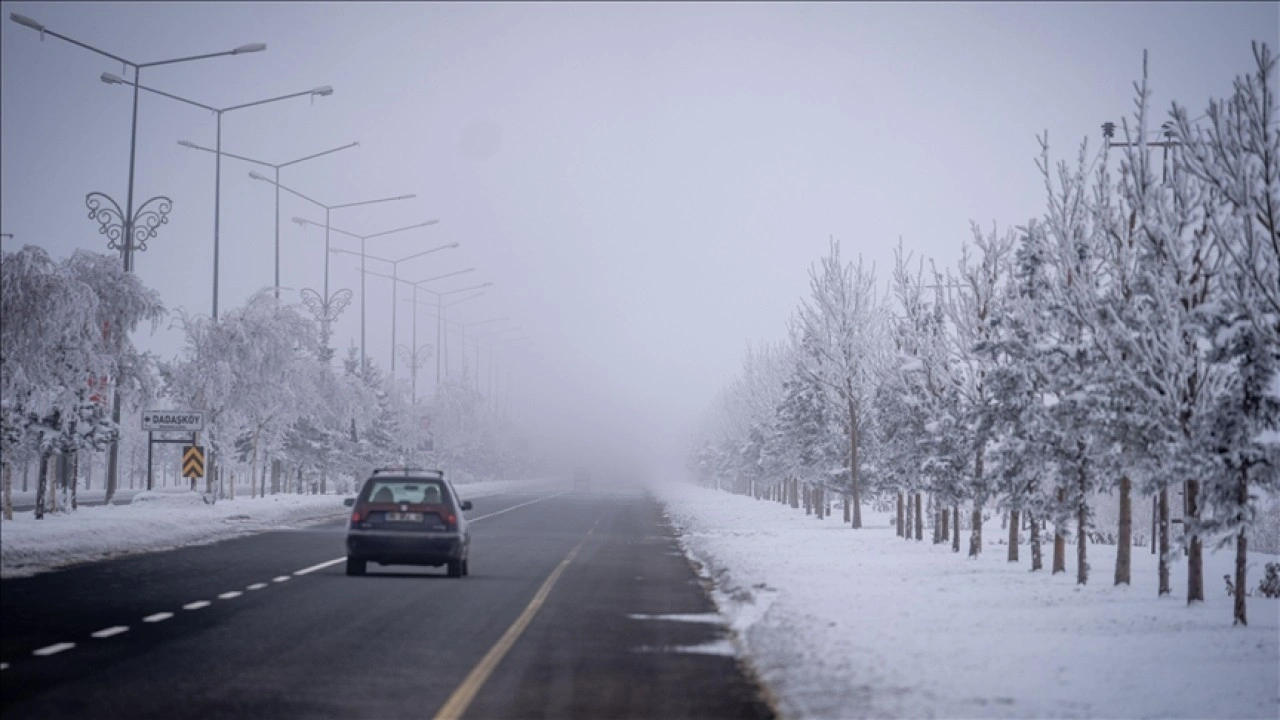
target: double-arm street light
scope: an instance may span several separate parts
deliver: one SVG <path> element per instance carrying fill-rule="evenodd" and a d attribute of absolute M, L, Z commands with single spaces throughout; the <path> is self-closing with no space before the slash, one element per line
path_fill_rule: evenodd
<path fill-rule="evenodd" d="M 419 304 L 426 305 L 417 299 L 418 290 L 436 295 L 437 323 L 437 344 L 434 350 L 436 356 L 437 374 L 437 387 L 439 383 L 440 369 L 441 320 L 443 308 L 448 306 L 441 304 L 444 296 L 479 290 L 491 286 L 491 282 L 476 285 L 440 293 L 431 290 L 422 286 L 429 283 L 473 272 L 473 267 L 420 280 L 415 282 L 373 271 L 361 271 L 366 274 L 392 279 L 394 284 L 405 283 L 413 288 L 413 298 L 404 300 L 413 304 L 412 317 L 411 346 L 406 349 L 410 364 L 413 396 L 416 402 L 416 386 L 417 370 L 420 365 L 420 353 L 422 349 L 417 345 L 417 308 Z M 452 305 L 483 295 L 482 291 L 456 301 Z"/>
<path fill-rule="evenodd" d="M 322 86 L 312 89 L 221 108 L 214 107 L 169 93 L 128 81 L 109 73 L 103 73 L 101 77 L 102 81 L 109 84 L 129 85 L 135 87 L 135 92 L 139 89 L 186 104 L 213 112 L 216 116 L 215 191 L 213 282 L 212 317 L 216 321 L 218 316 L 219 254 L 220 228 L 220 171 L 222 154 L 221 149 L 221 136 L 222 118 L 225 113 L 295 98 L 333 95 L 332 86 Z"/>
<path fill-rule="evenodd" d="M 134 198 L 140 70 L 144 68 L 265 51 L 268 47 L 263 43 L 246 44 L 227 51 L 188 56 L 144 63 L 137 63 L 59 33 L 28 17 L 12 12 L 9 16 L 13 22 L 38 32 L 43 40 L 46 34 L 120 63 L 126 68 L 133 67 L 134 90 L 132 108 L 128 179 L 125 210 L 120 210 L 119 204 L 104 194 L 91 192 L 86 198 L 90 219 L 97 219 L 100 224 L 99 233 L 107 235 L 109 249 L 120 249 L 124 271 L 130 272 L 134 269 L 133 249 L 145 250 L 145 242 L 155 236 L 158 226 L 165 223 L 172 204 L 168 197 L 159 196 L 145 201 L 135 216 Z M 118 440 L 113 440 L 109 448 L 107 474 L 106 501 L 110 503 L 118 483 Z M 118 385 L 113 390 L 112 421 L 118 425 L 120 419 L 120 396 Z M 103 208 L 95 198 L 99 196 L 110 202 L 110 208 Z M 136 228 L 140 219 L 144 225 L 141 234 Z"/>
<path fill-rule="evenodd" d="M 276 183 L 280 183 L 280 169 L 295 165 L 357 146 L 359 142 L 353 142 L 343 146 L 334 148 L 278 164 L 268 162 L 201 146 L 190 141 L 180 140 L 179 145 L 189 148 L 217 154 L 274 169 Z M 275 231 L 274 254 L 274 297 L 279 300 L 280 292 L 280 202 L 279 187 L 277 186 L 275 194 Z"/>
<path fill-rule="evenodd" d="M 173 203 L 166 197 L 152 198 L 142 204 L 141 210 L 155 205 L 154 209 L 134 214 L 134 196 L 139 89 L 145 89 L 139 85 L 140 69 L 206 59 L 265 51 L 268 47 L 262 43 L 245 44 L 231 50 L 143 63 L 133 62 L 80 41 L 58 33 L 31 18 L 11 12 L 11 21 L 39 32 L 42 40 L 47 35 L 57 38 L 133 68 L 133 94 L 128 180 L 126 206 L 122 211 L 116 202 L 102 193 L 91 193 L 86 199 L 91 211 L 89 217 L 100 221 L 99 232 L 109 237 L 109 248 L 120 250 L 125 271 L 133 271 L 133 249 L 145 250 L 145 241 L 155 236 L 158 226 L 167 222 L 167 214 Z M 109 477 L 114 485 L 115 465 L 113 451 Z M 110 202 L 111 208 L 103 208 L 96 195 Z M 144 225 L 142 233 L 136 231 L 138 220 L 142 220 Z"/>
<path fill-rule="evenodd" d="M 254 179 L 266 182 L 297 197 L 325 210 L 325 242 L 323 292 L 318 301 L 313 297 L 304 297 L 304 301 L 321 322 L 325 345 L 327 349 L 330 335 L 330 324 L 349 300 L 350 291 L 344 291 L 348 297 L 344 299 L 335 294 L 331 297 L 329 290 L 330 224 L 331 211 L 347 208 L 415 198 L 416 194 L 409 194 L 370 200 L 330 205 L 323 203 L 300 192 L 261 175 L 255 171 L 250 171 L 249 176 Z M 314 295 L 316 291 L 309 290 Z"/>
<path fill-rule="evenodd" d="M 466 342 L 468 329 L 476 326 L 508 321 L 509 317 L 504 316 L 466 323 L 457 323 L 460 330 L 460 343 L 463 367 L 465 367 L 466 363 Z M 476 366 L 476 388 L 478 391 L 479 355 L 479 346 L 477 337 Z"/>
<path fill-rule="evenodd" d="M 366 309 L 365 294 L 365 259 L 373 259 L 392 264 L 394 275 L 399 263 L 440 250 L 458 247 L 458 243 L 447 244 L 411 255 L 398 261 L 366 254 L 365 249 L 366 240 L 390 235 L 410 230 L 437 224 L 439 220 L 433 219 L 411 225 L 366 235 L 361 235 L 331 227 L 331 231 L 361 240 L 361 249 L 359 253 L 335 248 L 329 250 L 330 255 L 340 253 L 358 255 L 361 259 L 360 301 L 361 309 L 361 371 L 365 370 L 367 362 L 365 338 Z M 292 219 L 301 226 L 311 225 L 323 228 L 321 224 L 304 218 L 296 217 Z M 395 312 L 394 295 L 395 286 L 393 283 L 393 334 L 392 375 L 394 379 L 394 338 Z"/>

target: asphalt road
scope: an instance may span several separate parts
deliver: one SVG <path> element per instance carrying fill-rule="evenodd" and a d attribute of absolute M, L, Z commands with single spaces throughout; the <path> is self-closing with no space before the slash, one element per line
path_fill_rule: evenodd
<path fill-rule="evenodd" d="M 553 491 L 486 497 L 475 501 L 470 577 L 449 580 L 440 569 L 371 566 L 368 577 L 348 578 L 343 569 L 343 528 L 339 523 L 235 539 L 216 544 L 130 557 L 0 583 L 0 714 L 5 718 L 428 718 L 442 715 L 473 718 L 768 718 L 774 713 L 732 654 L 731 642 L 701 584 L 681 554 L 655 502 L 639 494 L 558 494 Z"/>

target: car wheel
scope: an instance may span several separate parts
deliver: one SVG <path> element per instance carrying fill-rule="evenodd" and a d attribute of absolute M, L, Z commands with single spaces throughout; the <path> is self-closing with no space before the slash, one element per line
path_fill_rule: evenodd
<path fill-rule="evenodd" d="M 463 561 L 459 560 L 450 560 L 447 564 L 447 576 L 451 578 L 459 578 L 463 576 Z"/>
<path fill-rule="evenodd" d="M 469 559 L 464 559 L 462 563 L 462 576 L 469 576 Z"/>
<path fill-rule="evenodd" d="M 364 576 L 366 569 L 366 561 L 349 555 L 346 562 L 346 574 L 349 576 Z"/>

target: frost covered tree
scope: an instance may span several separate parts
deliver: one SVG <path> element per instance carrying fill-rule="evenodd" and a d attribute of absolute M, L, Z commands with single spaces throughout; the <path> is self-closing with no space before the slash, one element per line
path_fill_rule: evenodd
<path fill-rule="evenodd" d="M 958 403 L 956 420 L 967 459 L 962 475 L 965 479 L 973 506 L 969 555 L 976 556 L 982 551 L 982 523 L 984 504 L 992 495 L 990 478 L 985 471 L 985 455 L 990 435 L 990 423 L 986 413 L 987 402 L 986 376 L 995 365 L 990 355 L 978 352 L 980 344 L 992 340 L 1004 282 L 1008 274 L 1011 251 L 1016 237 L 1012 232 L 999 233 L 995 228 L 985 235 L 975 223 L 971 229 L 979 256 L 973 264 L 968 246 L 963 247 L 956 275 L 947 274 L 945 284 L 941 275 L 936 275 L 941 289 L 942 305 L 953 330 L 949 333 Z"/>
<path fill-rule="evenodd" d="M 1246 602 L 1248 537 L 1257 522 L 1258 494 L 1274 494 L 1280 482 L 1280 121 L 1274 93 L 1276 61 L 1268 46 L 1253 44 L 1256 73 L 1236 80 L 1231 98 L 1211 102 L 1206 113 L 1208 128 L 1193 126 L 1184 107 L 1173 105 L 1173 137 L 1181 142 L 1179 169 L 1212 188 L 1205 211 L 1218 249 L 1229 259 L 1218 275 L 1218 289 L 1208 325 L 1211 348 L 1206 359 L 1225 377 L 1224 386 L 1207 412 L 1199 418 L 1212 455 L 1206 469 L 1200 529 L 1222 535 L 1222 543 L 1236 542 L 1234 623 L 1247 624 Z"/>
<path fill-rule="evenodd" d="M 864 265 L 861 259 L 855 264 L 841 262 L 839 243 L 832 238 L 828 255 L 810 269 L 810 296 L 803 301 L 793 321 L 795 335 L 809 340 L 811 352 L 797 352 L 797 366 L 804 376 L 824 387 L 847 434 L 847 457 L 852 508 L 852 528 L 861 528 L 861 445 L 870 405 L 872 389 L 884 359 L 884 323 L 883 311 L 875 295 L 874 269 Z"/>
<path fill-rule="evenodd" d="M 43 249 L 28 245 L 19 251 L 0 255 L 0 317 L 22 318 L 22 322 L 0 322 L 0 443 L 0 463 L 8 467 L 12 459 L 25 455 L 18 448 L 35 446 L 42 455 L 88 447 L 99 448 L 104 439 L 113 439 L 118 416 L 104 420 L 92 396 L 105 400 L 107 384 L 128 398 L 150 390 L 150 359 L 136 350 L 128 335 L 144 320 L 158 321 L 164 311 L 156 293 L 144 287 L 134 275 L 124 272 L 113 258 L 79 250 L 62 262 L 54 262 Z M 115 486 L 107 485 L 108 501 Z"/>

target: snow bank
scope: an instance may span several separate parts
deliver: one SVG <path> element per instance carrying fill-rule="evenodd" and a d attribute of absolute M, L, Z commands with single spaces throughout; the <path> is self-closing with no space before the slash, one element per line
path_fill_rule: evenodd
<path fill-rule="evenodd" d="M 821 521 L 779 504 L 685 485 L 655 488 L 690 558 L 716 583 L 715 599 L 758 673 L 779 700 L 784 715 L 811 718 L 904 717 L 1182 717 L 1193 718 L 1280 717 L 1280 601 L 1251 597 L 1248 628 L 1231 626 L 1231 604 L 1221 577 L 1233 570 L 1230 552 L 1208 553 L 1205 564 L 1206 603 L 1190 608 L 1185 605 L 1185 560 L 1179 557 L 1172 574 L 1173 597 L 1156 598 L 1156 562 L 1145 548 L 1133 548 L 1133 587 L 1113 587 L 1114 546 L 1090 545 L 1091 584 L 1075 585 L 1074 545 L 1068 548 L 1068 574 L 1029 573 L 1029 548 L 1022 547 L 1022 563 L 1006 563 L 1007 547 L 991 543 L 976 561 L 952 553 L 949 546 L 910 542 L 897 538 L 877 512 L 874 527 L 854 532 L 840 522 L 840 511 Z M 1255 588 L 1264 564 L 1280 557 L 1251 554 L 1250 583 Z M 1001 534 L 998 519 L 983 528 L 990 543 Z"/>
<path fill-rule="evenodd" d="M 137 493 L 129 505 L 82 507 L 74 512 L 53 514 L 36 521 L 33 512 L 16 513 L 12 521 L 0 521 L 0 578 L 22 577 L 73 564 L 105 559 L 116 556 L 210 543 L 242 535 L 294 528 L 343 517 L 347 512 L 342 495 L 274 495 L 266 498 L 223 500 L 207 505 L 200 493 L 161 491 Z M 464 500 L 521 490 L 543 488 L 541 484 L 530 481 L 499 481 L 456 484 Z"/>

